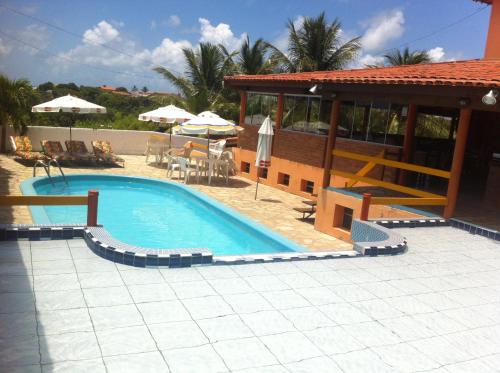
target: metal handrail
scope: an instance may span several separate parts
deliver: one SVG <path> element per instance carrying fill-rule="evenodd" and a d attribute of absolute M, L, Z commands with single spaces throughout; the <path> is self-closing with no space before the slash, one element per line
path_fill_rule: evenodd
<path fill-rule="evenodd" d="M 53 165 L 58 168 L 63 178 L 64 182 L 68 185 L 68 183 L 64 173 L 59 163 L 56 159 L 51 159 L 46 163 L 41 160 L 37 160 L 34 165 L 33 168 L 33 177 L 37 176 L 36 175 L 36 170 L 38 166 L 39 166 L 43 167 L 52 185 L 54 184 L 54 183 L 50 174 L 50 166 Z"/>

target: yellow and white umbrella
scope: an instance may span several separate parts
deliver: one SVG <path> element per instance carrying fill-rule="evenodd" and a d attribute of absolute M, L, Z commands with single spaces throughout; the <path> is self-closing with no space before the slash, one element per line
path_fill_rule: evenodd
<path fill-rule="evenodd" d="M 194 118 L 187 121 L 174 128 L 174 133 L 190 135 L 208 135 L 212 134 L 219 135 L 233 135 L 237 133 L 238 127 L 233 123 L 222 118 L 218 115 L 210 111 L 206 111 L 199 114 Z"/>

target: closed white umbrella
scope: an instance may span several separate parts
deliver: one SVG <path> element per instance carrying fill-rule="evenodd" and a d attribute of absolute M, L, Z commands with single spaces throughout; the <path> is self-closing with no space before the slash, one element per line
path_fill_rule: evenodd
<path fill-rule="evenodd" d="M 255 195 L 254 199 L 256 199 L 258 190 L 259 180 L 259 174 L 260 168 L 268 168 L 271 164 L 271 158 L 272 138 L 274 133 L 271 120 L 269 116 L 267 116 L 260 128 L 258 132 L 258 140 L 256 158 L 255 166 L 257 167 L 257 181 Z"/>
<path fill-rule="evenodd" d="M 101 113 L 106 113 L 106 108 L 104 107 L 70 95 L 68 94 L 67 96 L 63 96 L 41 104 L 32 107 L 32 112 L 44 113 L 51 112 L 65 112 L 82 114 Z M 72 139 L 71 124 L 70 125 L 70 140 Z"/>
<path fill-rule="evenodd" d="M 174 105 L 168 105 L 139 115 L 138 119 L 142 121 L 151 121 L 159 123 L 166 124 L 181 123 L 191 119 L 196 118 L 196 116 L 183 109 L 178 107 Z M 170 126 L 170 145 L 171 147 L 172 126 Z"/>

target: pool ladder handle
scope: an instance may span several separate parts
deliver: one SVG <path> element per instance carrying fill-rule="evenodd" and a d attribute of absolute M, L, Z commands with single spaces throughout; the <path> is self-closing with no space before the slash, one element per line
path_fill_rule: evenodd
<path fill-rule="evenodd" d="M 54 159 L 50 159 L 47 163 L 41 160 L 37 160 L 34 166 L 33 167 L 33 177 L 37 176 L 36 175 L 36 170 L 38 166 L 39 166 L 43 167 L 48 177 L 52 184 L 54 183 L 50 174 L 50 166 L 53 165 L 58 168 L 62 176 L 65 183 L 68 184 L 67 180 L 63 171 L 58 161 Z"/>

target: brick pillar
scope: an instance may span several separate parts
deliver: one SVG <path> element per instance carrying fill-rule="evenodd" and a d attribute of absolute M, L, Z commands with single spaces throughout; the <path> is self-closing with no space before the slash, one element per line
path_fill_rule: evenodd
<path fill-rule="evenodd" d="M 246 91 L 240 91 L 240 111 L 239 124 L 240 126 L 244 124 L 246 111 L 247 101 L 247 95 Z"/>
<path fill-rule="evenodd" d="M 444 210 L 443 216 L 446 218 L 451 218 L 454 214 L 459 191 L 460 181 L 463 163 L 466 147 L 471 118 L 472 110 L 471 108 L 461 108 L 460 114 L 453 156 L 452 164 L 450 172 L 450 177 L 448 185 L 447 195 L 448 203 Z"/>

